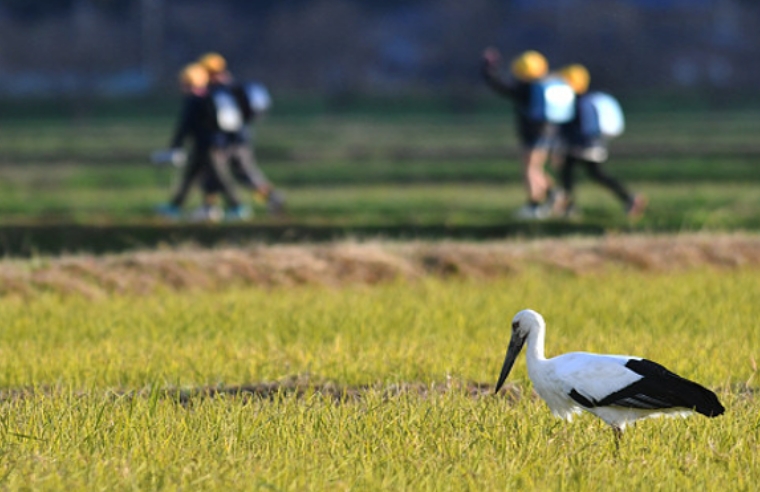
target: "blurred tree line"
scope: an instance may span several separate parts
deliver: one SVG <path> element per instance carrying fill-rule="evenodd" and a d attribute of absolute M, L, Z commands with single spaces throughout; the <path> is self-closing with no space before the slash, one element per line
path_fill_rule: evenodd
<path fill-rule="evenodd" d="M 350 94 L 427 93 L 433 91 L 463 98 L 482 86 L 478 71 L 480 53 L 488 44 L 498 46 L 507 57 L 530 47 L 545 52 L 553 67 L 577 61 L 590 67 L 595 85 L 619 92 L 703 90 L 717 97 L 728 92 L 751 91 L 760 84 L 760 69 L 755 62 L 760 45 L 760 0 L 433 0 L 61 0 L 0 0 L 0 92 L 8 94 L 99 92 L 117 93 L 173 90 L 176 71 L 203 52 L 214 50 L 225 54 L 238 77 L 261 80 L 279 91 L 326 94 L 338 99 Z"/>

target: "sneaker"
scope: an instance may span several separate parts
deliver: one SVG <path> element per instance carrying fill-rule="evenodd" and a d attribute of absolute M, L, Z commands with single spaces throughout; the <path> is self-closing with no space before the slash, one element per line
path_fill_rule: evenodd
<path fill-rule="evenodd" d="M 222 207 L 205 205 L 199 207 L 195 210 L 194 210 L 190 216 L 190 220 L 198 222 L 217 222 L 221 221 L 224 217 L 224 211 L 220 208 Z"/>
<path fill-rule="evenodd" d="M 219 206 L 210 206 L 206 208 L 206 216 L 208 221 L 215 222 L 221 222 L 224 218 L 224 210 Z"/>
<path fill-rule="evenodd" d="M 251 217 L 252 213 L 250 208 L 244 205 L 238 205 L 227 210 L 224 217 L 227 220 L 235 221 L 238 220 L 245 220 Z"/>
<path fill-rule="evenodd" d="M 643 214 L 648 204 L 648 200 L 642 195 L 636 195 L 631 203 L 628 207 L 626 211 L 628 217 L 632 219 L 636 219 L 640 218 Z"/>
<path fill-rule="evenodd" d="M 535 207 L 535 218 L 539 220 L 548 219 L 551 215 L 551 208 L 544 204 Z"/>
<path fill-rule="evenodd" d="M 541 220 L 549 217 L 551 210 L 542 205 L 526 204 L 516 211 L 514 215 L 516 219 L 527 220 Z"/>
<path fill-rule="evenodd" d="M 170 204 L 164 204 L 156 207 L 155 212 L 159 215 L 163 217 L 176 220 L 181 218 L 182 212 L 180 208 L 174 205 Z"/>

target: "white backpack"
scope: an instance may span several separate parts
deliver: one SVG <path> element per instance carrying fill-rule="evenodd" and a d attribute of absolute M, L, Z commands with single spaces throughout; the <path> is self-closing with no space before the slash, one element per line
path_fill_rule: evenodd
<path fill-rule="evenodd" d="M 217 90 L 212 93 L 212 98 L 215 110 L 217 124 L 220 130 L 231 133 L 237 132 L 243 128 L 244 122 L 243 115 L 234 97 L 229 91 L 221 90 Z"/>
<path fill-rule="evenodd" d="M 623 112 L 621 107 L 617 100 L 611 95 L 601 92 L 595 92 L 588 95 L 590 101 L 596 111 L 598 128 L 600 134 L 605 137 L 610 138 L 618 137 L 624 132 L 625 124 Z"/>
<path fill-rule="evenodd" d="M 530 100 L 527 110 L 527 117 L 533 121 L 540 122 L 548 122 L 556 124 L 560 124 L 568 122 L 575 116 L 575 94 L 572 88 L 563 80 L 557 77 L 548 77 L 533 84 L 531 88 Z"/>

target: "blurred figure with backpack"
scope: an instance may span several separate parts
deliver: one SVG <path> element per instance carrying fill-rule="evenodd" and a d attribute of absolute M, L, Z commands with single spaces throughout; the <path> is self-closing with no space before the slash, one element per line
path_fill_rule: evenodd
<path fill-rule="evenodd" d="M 543 55 L 535 51 L 526 51 L 514 59 L 511 64 L 511 79 L 503 80 L 497 72 L 502 57 L 496 48 L 490 47 L 483 52 L 482 73 L 489 86 L 498 93 L 509 98 L 514 105 L 518 138 L 522 148 L 522 162 L 524 178 L 528 194 L 527 203 L 517 211 L 516 217 L 524 219 L 541 219 L 549 216 L 555 193 L 553 181 L 545 171 L 545 167 L 557 130 L 557 124 L 567 121 L 572 117 L 574 94 L 564 81 L 556 78 L 547 77 L 549 65 Z"/>
<path fill-rule="evenodd" d="M 574 119 L 560 126 L 560 135 L 565 148 L 565 157 L 560 170 L 563 189 L 561 197 L 557 199 L 554 210 L 557 214 L 568 217 L 575 213 L 574 195 L 573 197 L 575 167 L 584 166 L 589 177 L 612 192 L 622 203 L 628 217 L 636 219 L 642 215 L 647 205 L 647 201 L 643 195 L 633 195 L 616 179 L 604 172 L 601 166 L 608 159 L 607 141 L 622 134 L 624 127 L 623 113 L 617 101 L 610 95 L 600 92 L 588 92 L 590 76 L 586 68 L 579 64 L 573 64 L 559 69 L 558 74 L 567 81 L 576 94 Z"/>
<path fill-rule="evenodd" d="M 241 206 L 234 193 L 226 161 L 214 157 L 219 145 L 215 142 L 216 126 L 213 104 L 210 99 L 208 90 L 209 78 L 206 69 L 195 62 L 184 67 L 179 75 L 180 88 L 184 96 L 180 116 L 170 145 L 171 151 L 158 153 L 153 161 L 157 161 L 166 155 L 166 159 L 175 165 L 181 164 L 184 141 L 189 137 L 192 141 L 192 147 L 184 166 L 180 183 L 169 203 L 158 208 L 158 214 L 171 218 L 180 218 L 184 202 L 193 184 L 205 175 L 210 175 L 221 184 L 219 191 L 224 196 L 228 209 L 235 210 Z"/>
<path fill-rule="evenodd" d="M 269 94 L 261 84 L 241 84 L 236 82 L 227 68 L 227 61 L 219 53 L 207 53 L 200 58 L 198 63 L 206 69 L 209 77 L 209 91 L 217 116 L 217 132 L 215 136 L 220 159 L 226 160 L 233 178 L 254 192 L 254 199 L 266 203 L 270 213 L 277 214 L 283 210 L 285 201 L 281 192 L 277 192 L 256 163 L 251 140 L 251 124 L 264 115 L 272 104 Z M 221 185 L 216 176 L 210 175 L 204 180 L 203 187 L 206 202 L 212 202 Z"/>

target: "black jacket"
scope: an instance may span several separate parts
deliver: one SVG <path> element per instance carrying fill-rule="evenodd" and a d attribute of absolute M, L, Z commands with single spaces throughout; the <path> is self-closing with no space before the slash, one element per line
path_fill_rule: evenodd
<path fill-rule="evenodd" d="M 507 81 L 500 78 L 497 72 L 496 67 L 484 61 L 482 68 L 482 75 L 490 87 L 496 92 L 508 98 L 513 102 L 515 110 L 518 135 L 523 142 L 533 140 L 539 137 L 552 135 L 555 126 L 550 123 L 541 121 L 534 121 L 528 117 L 528 112 L 533 84 L 512 79 Z"/>
<path fill-rule="evenodd" d="M 182 108 L 170 146 L 172 148 L 178 148 L 183 146 L 185 139 L 191 138 L 195 149 L 200 151 L 207 150 L 212 144 L 215 131 L 215 120 L 212 103 L 207 95 L 202 96 L 191 94 L 183 98 Z"/>

